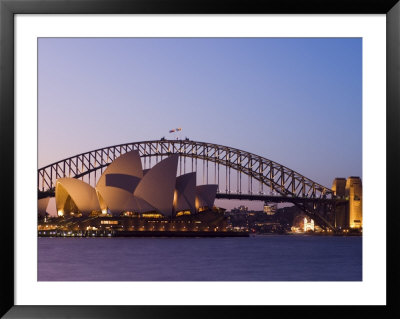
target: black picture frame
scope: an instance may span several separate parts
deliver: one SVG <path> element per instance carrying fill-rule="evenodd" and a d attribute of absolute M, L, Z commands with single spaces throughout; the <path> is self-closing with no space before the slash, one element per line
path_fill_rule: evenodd
<path fill-rule="evenodd" d="M 306 316 L 313 315 L 351 317 L 358 317 L 363 314 L 391 318 L 399 315 L 399 262 L 395 259 L 398 240 L 395 235 L 399 220 L 396 210 L 397 180 L 399 176 L 398 163 L 400 163 L 399 145 L 400 129 L 400 62 L 400 3 L 396 0 L 286 0 L 248 1 L 194 0 L 190 1 L 180 0 L 49 0 L 0 0 L 1 38 L 0 60 L 1 65 L 0 84 L 0 168 L 0 179 L 2 183 L 2 228 L 0 232 L 2 247 L 1 262 L 2 270 L 0 278 L 1 302 L 0 314 L 6 318 L 138 318 L 189 317 L 193 318 L 238 316 L 247 317 L 260 315 L 277 316 Z M 386 212 L 387 226 L 387 306 L 381 306 L 23 306 L 14 304 L 14 185 L 15 161 L 14 148 L 14 14 L 44 14 L 54 14 L 178 14 L 359 14 L 386 14 L 387 28 L 387 103 L 386 107 L 387 139 L 387 161 L 386 172 L 381 170 L 379 174 L 386 174 L 387 178 Z"/>

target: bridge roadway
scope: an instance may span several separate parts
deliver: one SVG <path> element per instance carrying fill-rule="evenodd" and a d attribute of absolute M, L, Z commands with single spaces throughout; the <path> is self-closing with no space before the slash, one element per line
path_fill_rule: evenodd
<path fill-rule="evenodd" d="M 227 193 L 223 193 L 217 192 L 216 197 L 217 199 L 238 200 L 261 201 L 275 203 L 327 203 L 331 203 L 335 202 L 336 205 L 341 205 L 345 204 L 349 201 L 345 199 L 331 198 L 306 198 L 286 196 L 280 196 L 260 194 L 251 194 Z M 38 199 L 49 197 L 54 197 L 55 195 L 54 188 L 45 192 L 38 191 Z"/>
<path fill-rule="evenodd" d="M 275 203 L 289 203 L 287 202 L 294 203 L 331 203 L 335 202 L 336 205 L 341 204 L 345 204 L 348 200 L 344 199 L 332 198 L 306 198 L 286 196 L 277 196 L 261 194 L 250 194 L 228 193 L 217 193 L 216 196 L 217 199 L 226 199 L 231 200 L 233 199 L 240 200 L 261 201 Z"/>

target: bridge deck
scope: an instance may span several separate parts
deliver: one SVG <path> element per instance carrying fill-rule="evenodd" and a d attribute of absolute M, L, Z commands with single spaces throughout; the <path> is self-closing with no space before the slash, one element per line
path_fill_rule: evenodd
<path fill-rule="evenodd" d="M 344 199 L 320 198 L 305 198 L 299 197 L 281 196 L 277 196 L 261 194 L 249 194 L 227 193 L 217 193 L 216 196 L 217 199 L 234 199 L 241 200 L 260 201 L 276 203 L 285 203 L 289 202 L 293 203 L 316 202 L 325 202 L 327 203 L 335 201 L 337 204 L 348 202 Z"/>

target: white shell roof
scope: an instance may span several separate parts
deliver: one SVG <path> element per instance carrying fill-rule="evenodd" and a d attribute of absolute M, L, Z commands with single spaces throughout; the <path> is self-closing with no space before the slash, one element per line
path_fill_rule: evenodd
<path fill-rule="evenodd" d="M 128 179 L 124 179 L 120 178 L 120 184 L 118 184 L 118 178 L 114 178 L 113 181 L 114 182 L 113 186 L 122 188 L 126 190 L 130 191 L 136 187 L 138 182 L 143 176 L 142 166 L 139 151 L 135 150 L 126 153 L 115 159 L 107 168 L 103 173 L 98 182 L 96 186 L 98 189 L 106 186 L 106 176 L 110 174 L 128 175 L 137 178 L 135 179 L 131 179 L 132 184 L 130 184 Z"/>
<path fill-rule="evenodd" d="M 56 187 L 56 200 L 57 210 L 64 209 L 65 202 L 67 198 L 63 196 L 61 197 L 62 192 L 57 192 L 57 188 L 62 187 L 70 196 L 82 214 L 90 214 L 94 210 L 100 210 L 100 208 L 97 197 L 95 189 L 88 184 L 78 179 L 72 178 L 61 178 L 57 180 Z"/>
<path fill-rule="evenodd" d="M 202 207 L 207 206 L 210 208 L 212 208 L 214 204 L 215 199 L 217 190 L 218 189 L 218 185 L 212 184 L 209 184 L 205 185 L 201 185 L 196 187 L 196 198 L 198 201 L 198 207 Z"/>
<path fill-rule="evenodd" d="M 185 210 L 189 210 L 195 212 L 196 208 L 195 207 L 196 185 L 196 171 L 191 173 L 186 174 L 179 176 L 176 180 L 176 184 L 175 188 L 176 192 L 176 201 L 174 197 L 174 208 L 175 212 Z"/>
<path fill-rule="evenodd" d="M 157 164 L 148 171 L 134 191 L 134 196 L 144 200 L 152 206 L 159 212 L 167 216 L 172 216 L 173 200 L 175 187 L 177 167 L 178 163 L 178 155 L 172 155 Z"/>
<path fill-rule="evenodd" d="M 46 212 L 50 198 L 51 197 L 47 197 L 38 200 L 38 213 L 42 216 L 44 216 Z"/>
<path fill-rule="evenodd" d="M 118 215 L 124 211 L 139 212 L 139 213 L 151 211 L 156 210 L 146 202 L 140 199 L 136 198 L 129 192 L 123 189 L 114 187 L 104 187 L 97 190 L 99 200 L 100 204 L 102 210 L 109 209 L 114 215 Z"/>
<path fill-rule="evenodd" d="M 174 211 L 189 210 L 193 212 L 200 207 L 213 207 L 217 189 L 217 185 L 206 185 L 196 186 L 196 172 L 190 173 L 176 177 L 179 156 L 175 154 L 161 161 L 151 168 L 143 171 L 138 150 L 135 150 L 122 155 L 111 163 L 100 178 L 95 189 L 88 184 L 80 180 L 72 178 L 62 178 L 57 180 L 56 187 L 56 202 L 57 210 L 64 208 L 69 195 L 82 214 L 87 214 L 94 210 L 103 210 L 108 209 L 114 214 L 118 214 L 124 211 L 129 211 L 142 213 L 147 212 L 158 212 L 171 217 Z M 39 201 L 39 212 L 44 209 L 45 203 Z"/>
<path fill-rule="evenodd" d="M 132 194 L 139 183 L 141 179 L 135 176 L 134 176 L 122 174 L 106 174 L 105 177 L 105 186 L 108 187 L 117 187 L 125 190 L 131 193 Z M 99 186 L 98 186 L 99 189 L 103 187 Z"/>

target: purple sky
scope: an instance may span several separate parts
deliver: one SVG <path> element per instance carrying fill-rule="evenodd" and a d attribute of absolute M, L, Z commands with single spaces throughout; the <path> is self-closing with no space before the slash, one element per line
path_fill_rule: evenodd
<path fill-rule="evenodd" d="M 157 139 L 163 136 L 169 137 L 169 129 L 183 127 L 182 137 L 234 147 L 260 155 L 284 165 L 329 188 L 335 177 L 362 176 L 362 40 L 358 38 L 311 39 L 267 38 L 39 38 L 39 115 L 39 167 L 85 151 L 121 143 Z M 238 205 L 234 203 L 222 205 L 228 208 Z M 259 203 L 249 207 L 259 208 L 263 205 Z"/>

